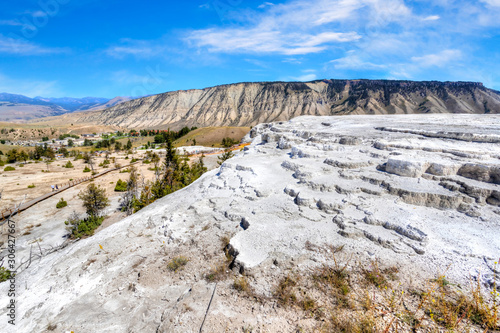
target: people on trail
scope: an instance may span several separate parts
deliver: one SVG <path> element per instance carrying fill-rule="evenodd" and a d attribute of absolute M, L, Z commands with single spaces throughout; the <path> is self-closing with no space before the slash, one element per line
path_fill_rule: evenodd
<path fill-rule="evenodd" d="M 56 189 L 57 190 L 58 190 L 58 186 L 57 183 L 55 187 Z"/>
<path fill-rule="evenodd" d="M 51 185 L 52 192 L 53 192 L 55 188 L 54 185 Z"/>

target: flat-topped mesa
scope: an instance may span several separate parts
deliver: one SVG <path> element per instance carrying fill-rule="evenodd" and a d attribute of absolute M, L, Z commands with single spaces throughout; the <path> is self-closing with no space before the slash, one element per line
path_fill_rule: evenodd
<path fill-rule="evenodd" d="M 305 115 L 323 116 L 334 115 L 451 113 L 490 114 L 500 113 L 500 93 L 484 87 L 482 83 L 472 82 L 405 81 L 385 80 L 317 80 L 309 82 L 248 82 L 224 85 L 200 89 L 175 91 L 146 97 L 126 102 L 99 112 L 83 114 L 77 121 L 137 128 L 178 129 L 185 126 L 252 126 L 262 123 L 290 120 L 295 117 Z"/>

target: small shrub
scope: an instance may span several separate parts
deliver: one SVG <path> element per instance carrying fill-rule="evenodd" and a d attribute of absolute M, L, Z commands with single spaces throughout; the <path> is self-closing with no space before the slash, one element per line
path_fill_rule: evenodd
<path fill-rule="evenodd" d="M 91 169 L 86 166 L 83 171 L 84 173 L 91 172 Z"/>
<path fill-rule="evenodd" d="M 81 238 L 85 236 L 92 236 L 94 232 L 102 223 L 105 217 L 90 216 L 84 219 L 79 219 L 77 215 L 73 214 L 64 224 L 71 226 L 69 228 L 70 234 L 70 238 L 76 239 L 77 238 Z"/>
<path fill-rule="evenodd" d="M 17 166 L 21 167 L 24 167 L 24 164 L 20 164 Z"/>
<path fill-rule="evenodd" d="M 74 167 L 72 163 L 70 162 L 72 161 L 68 161 L 64 166 L 66 168 L 73 168 Z"/>
<path fill-rule="evenodd" d="M 59 209 L 63 208 L 67 206 L 67 203 L 62 197 L 59 202 L 56 204 L 56 208 Z"/>
<path fill-rule="evenodd" d="M 15 169 L 15 168 L 11 166 L 8 166 L 4 168 L 4 171 L 14 171 Z"/>
<path fill-rule="evenodd" d="M 186 257 L 180 256 L 173 258 L 168 264 L 167 266 L 169 270 L 176 272 L 187 264 L 189 260 Z"/>
<path fill-rule="evenodd" d="M 297 285 L 298 278 L 290 274 L 280 280 L 273 293 L 276 298 L 277 298 L 279 303 L 284 306 L 296 304 L 297 298 L 293 291 L 293 287 Z"/>
<path fill-rule="evenodd" d="M 11 271 L 7 269 L 4 267 L 0 267 L 0 282 L 3 282 L 8 280 L 12 277 L 11 275 Z"/>
<path fill-rule="evenodd" d="M 228 267 L 227 263 L 223 262 L 224 263 L 218 263 L 211 268 L 209 272 L 205 275 L 205 279 L 210 282 L 221 281 L 227 278 L 228 268 Z"/>
<path fill-rule="evenodd" d="M 239 277 L 241 278 L 236 278 L 233 283 L 232 287 L 236 290 L 242 292 L 247 292 L 250 290 L 250 286 L 247 280 L 244 276 Z"/>
<path fill-rule="evenodd" d="M 27 188 L 33 188 L 37 187 L 33 184 L 29 185 L 28 184 Z"/>
<path fill-rule="evenodd" d="M 127 182 L 120 179 L 119 179 L 116 184 L 114 191 L 117 192 L 126 192 L 127 190 Z"/>

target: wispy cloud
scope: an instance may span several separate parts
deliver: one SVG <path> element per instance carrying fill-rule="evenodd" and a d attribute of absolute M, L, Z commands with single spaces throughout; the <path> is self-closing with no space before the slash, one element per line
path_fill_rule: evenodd
<path fill-rule="evenodd" d="M 23 26 L 25 25 L 18 20 L 0 20 L 0 25 L 7 26 Z"/>
<path fill-rule="evenodd" d="M 290 78 L 295 81 L 304 81 L 302 82 L 312 81 L 317 79 L 317 76 L 318 75 L 310 73 L 312 74 L 306 74 L 296 77 L 295 77 Z"/>
<path fill-rule="evenodd" d="M 266 10 L 262 13 L 258 12 L 241 16 L 244 20 L 236 27 L 222 27 L 191 31 L 186 39 L 192 46 L 212 52 L 227 53 L 259 53 L 292 55 L 318 53 L 338 44 L 356 42 L 362 38 L 362 34 L 356 31 L 360 22 L 374 21 L 379 25 L 385 26 L 393 22 L 402 22 L 412 11 L 404 4 L 403 0 L 319 0 L 311 1 L 299 0 L 288 3 L 270 6 L 266 3 L 259 7 Z"/>
<path fill-rule="evenodd" d="M 27 40 L 19 39 L 5 36 L 0 33 L 0 53 L 27 56 L 43 55 L 56 54 L 67 53 L 70 51 L 65 48 L 52 48 L 44 47 Z"/>
<path fill-rule="evenodd" d="M 274 3 L 268 2 L 264 2 L 264 3 L 258 6 L 258 8 L 262 9 L 263 8 L 269 7 L 270 6 L 274 6 Z"/>
<path fill-rule="evenodd" d="M 426 21 L 435 21 L 440 19 L 440 16 L 438 15 L 433 15 L 425 17 L 421 20 Z"/>
<path fill-rule="evenodd" d="M 438 53 L 434 54 L 428 54 L 423 56 L 417 57 L 413 57 L 410 59 L 421 67 L 442 67 L 447 65 L 451 62 L 459 60 L 462 56 L 462 52 L 459 50 L 452 49 L 454 50 L 444 50 Z"/>
<path fill-rule="evenodd" d="M 280 31 L 264 31 L 256 28 L 251 30 L 233 29 L 222 30 L 218 29 L 209 29 L 194 32 L 187 40 L 192 43 L 197 47 L 205 47 L 211 52 L 238 53 L 277 53 L 287 55 L 296 55 L 313 53 L 317 53 L 326 49 L 328 43 L 339 43 L 355 41 L 361 38 L 357 33 L 353 32 L 344 33 L 332 32 L 326 32 L 316 35 L 296 32 L 284 33 Z"/>
<path fill-rule="evenodd" d="M 493 7 L 500 7 L 500 0 L 481 0 L 481 2 L 485 3 Z"/>
<path fill-rule="evenodd" d="M 369 61 L 364 61 L 357 55 L 351 53 L 351 54 L 345 57 L 333 60 L 329 62 L 336 69 L 362 70 L 377 70 L 386 69 L 387 65 L 375 64 Z"/>
<path fill-rule="evenodd" d="M 166 52 L 167 48 L 161 41 L 156 41 L 134 40 L 126 38 L 121 40 L 119 45 L 112 46 L 105 50 L 105 53 L 110 56 L 116 58 L 121 59 L 128 56 L 133 56 L 139 58 L 151 58 L 162 54 Z"/>

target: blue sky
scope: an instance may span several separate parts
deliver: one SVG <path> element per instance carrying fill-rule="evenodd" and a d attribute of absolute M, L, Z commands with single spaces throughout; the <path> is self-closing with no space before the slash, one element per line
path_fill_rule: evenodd
<path fill-rule="evenodd" d="M 55 97 L 95 97 L 138 96 L 182 89 L 202 88 L 220 84 L 254 81 L 306 81 L 325 78 L 358 79 L 458 80 L 483 82 L 488 87 L 500 90 L 500 0 L 463 1 L 459 0 L 321 0 L 265 1 L 238 0 L 173 1 L 85 0 L 15 0 L 0 3 L 0 91 L 34 96 Z"/>

